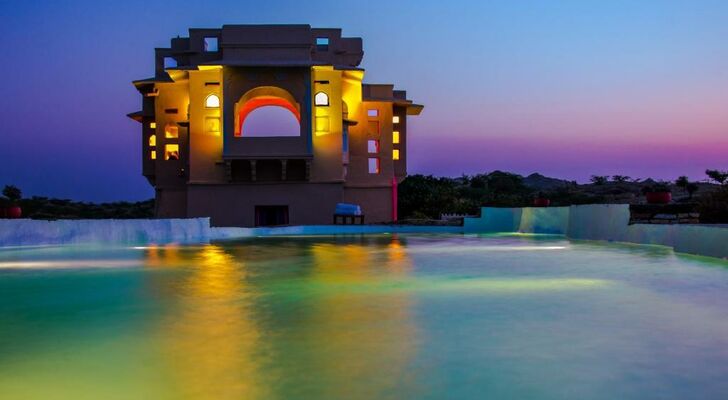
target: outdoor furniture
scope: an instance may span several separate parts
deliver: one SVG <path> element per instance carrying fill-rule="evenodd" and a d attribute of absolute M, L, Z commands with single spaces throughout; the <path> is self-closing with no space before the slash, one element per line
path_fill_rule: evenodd
<path fill-rule="evenodd" d="M 337 203 L 333 217 L 333 222 L 336 226 L 341 219 L 341 224 L 345 225 L 348 224 L 364 224 L 364 216 L 359 205 L 355 204 L 341 203 Z"/>
<path fill-rule="evenodd" d="M 339 224 L 339 219 L 342 225 L 352 224 L 352 225 L 356 224 L 363 225 L 364 223 L 364 215 L 340 214 L 333 214 L 333 224 Z"/>

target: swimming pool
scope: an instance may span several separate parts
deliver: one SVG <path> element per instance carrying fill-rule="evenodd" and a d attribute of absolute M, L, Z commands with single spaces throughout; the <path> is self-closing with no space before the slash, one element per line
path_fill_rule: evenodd
<path fill-rule="evenodd" d="M 7 248 L 0 251 L 0 397 L 50 399 L 178 399 L 183 398 L 290 399 L 459 398 L 576 399 L 727 398 L 728 389 L 728 262 L 673 254 L 668 248 L 569 241 L 557 236 L 499 235 L 369 235 L 361 236 L 263 238 L 192 246 Z"/>

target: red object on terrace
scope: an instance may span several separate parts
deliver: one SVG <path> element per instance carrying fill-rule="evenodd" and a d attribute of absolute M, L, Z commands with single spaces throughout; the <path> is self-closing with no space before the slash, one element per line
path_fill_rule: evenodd
<path fill-rule="evenodd" d="M 539 207 L 548 207 L 550 204 L 550 199 L 544 198 L 535 198 L 533 204 L 534 206 Z"/>
<path fill-rule="evenodd" d="M 671 192 L 647 192 L 645 195 L 648 204 L 667 204 L 671 202 L 672 198 Z"/>
<path fill-rule="evenodd" d="M 18 206 L 12 206 L 5 208 L 5 216 L 8 218 L 20 218 L 22 214 L 22 209 Z"/>
<path fill-rule="evenodd" d="M 398 190 L 397 177 L 393 178 L 392 179 L 392 221 L 396 222 L 398 219 Z"/>

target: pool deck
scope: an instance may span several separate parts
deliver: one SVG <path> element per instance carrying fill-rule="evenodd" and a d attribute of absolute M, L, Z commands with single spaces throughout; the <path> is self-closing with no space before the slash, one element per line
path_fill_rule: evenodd
<path fill-rule="evenodd" d="M 728 225 L 665 225 L 629 224 L 629 205 L 604 204 L 563 207 L 533 208 L 499 208 L 483 207 L 479 217 L 465 218 L 463 226 L 364 225 L 323 225 L 249 228 L 211 227 L 209 218 L 181 219 L 110 220 L 64 220 L 50 221 L 23 219 L 0 219 L 0 247 L 46 245 L 111 244 L 126 244 L 207 243 L 211 241 L 278 236 L 347 235 L 408 233 L 431 234 L 483 234 L 506 233 L 547 234 L 563 235 L 569 239 L 633 243 L 668 246 L 681 253 L 722 258 L 728 258 Z"/>

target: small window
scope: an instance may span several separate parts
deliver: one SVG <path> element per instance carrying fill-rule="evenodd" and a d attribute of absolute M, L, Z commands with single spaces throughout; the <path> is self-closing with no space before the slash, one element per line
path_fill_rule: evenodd
<path fill-rule="evenodd" d="M 207 52 L 218 52 L 218 38 L 216 37 L 205 37 L 204 40 L 204 51 Z"/>
<path fill-rule="evenodd" d="M 156 160 L 156 150 L 151 150 L 150 153 L 150 159 L 152 160 Z"/>
<path fill-rule="evenodd" d="M 177 62 L 174 58 L 170 57 L 164 57 L 164 67 L 165 69 L 170 68 L 176 68 L 177 66 Z"/>
<path fill-rule="evenodd" d="M 379 174 L 380 170 L 380 162 L 379 158 L 369 158 L 368 161 L 368 172 L 371 174 Z"/>
<path fill-rule="evenodd" d="M 367 112 L 368 117 L 378 117 L 379 114 L 378 109 L 368 109 Z"/>
<path fill-rule="evenodd" d="M 179 160 L 180 157 L 179 152 L 179 145 L 175 144 L 169 144 L 165 145 L 165 160 Z"/>
<path fill-rule="evenodd" d="M 156 129 L 156 122 L 150 122 L 149 124 L 149 128 L 154 129 Z"/>
<path fill-rule="evenodd" d="M 148 143 L 150 147 L 155 147 L 156 145 L 156 136 L 157 135 L 153 134 L 149 136 L 149 138 Z"/>
<path fill-rule="evenodd" d="M 220 106 L 220 100 L 218 96 L 214 94 L 211 94 L 206 98 L 205 103 L 205 107 L 208 108 L 219 108 Z"/>
<path fill-rule="evenodd" d="M 219 135 L 220 131 L 220 119 L 217 117 L 206 117 L 205 120 L 205 131 L 208 133 L 215 135 Z"/>
<path fill-rule="evenodd" d="M 317 92 L 315 96 L 315 105 L 318 106 L 328 106 L 329 104 L 329 99 L 327 94 L 323 92 Z"/>
<path fill-rule="evenodd" d="M 316 40 L 316 46 L 317 50 L 322 51 L 327 51 L 329 47 L 329 38 L 327 37 L 317 37 Z"/>
<path fill-rule="evenodd" d="M 165 138 L 170 139 L 177 139 L 179 136 L 178 127 L 175 125 L 169 124 L 165 126 Z"/>
<path fill-rule="evenodd" d="M 377 140 L 368 140 L 368 153 L 378 153 L 379 151 L 379 141 Z"/>
<path fill-rule="evenodd" d="M 330 121 L 329 117 L 323 116 L 321 117 L 315 117 L 315 128 L 317 135 L 320 135 L 328 133 L 330 129 Z"/>
<path fill-rule="evenodd" d="M 395 125 L 396 124 L 400 122 L 400 120 L 399 116 L 393 116 L 392 121 Z"/>
<path fill-rule="evenodd" d="M 392 156 L 393 160 L 399 160 L 400 156 L 400 153 L 398 149 L 393 149 L 393 151 Z"/>
<path fill-rule="evenodd" d="M 399 131 L 393 131 L 392 136 L 392 143 L 395 144 L 399 144 L 400 142 L 400 135 Z"/>

